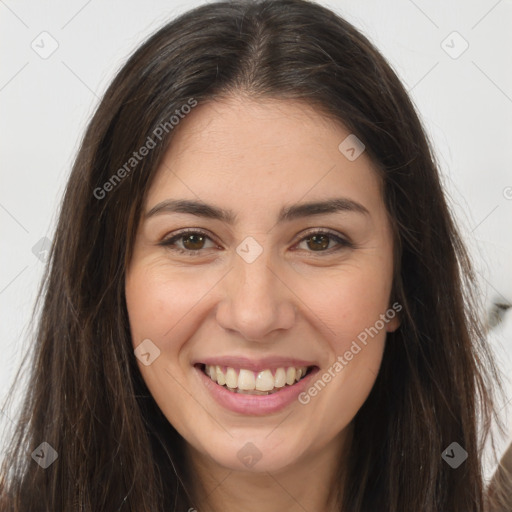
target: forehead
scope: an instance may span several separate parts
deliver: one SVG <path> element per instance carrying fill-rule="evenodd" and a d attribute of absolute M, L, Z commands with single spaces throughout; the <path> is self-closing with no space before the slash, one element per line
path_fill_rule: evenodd
<path fill-rule="evenodd" d="M 231 97 L 218 101 L 212 101 L 199 105 L 180 122 L 149 192 L 147 202 L 148 206 L 172 196 L 200 199 L 209 202 L 229 202 L 234 209 L 278 205 L 299 201 L 302 197 L 310 201 L 341 194 L 348 196 L 357 201 L 369 203 L 382 201 L 380 178 L 373 164 L 364 151 L 357 159 L 349 160 L 339 147 L 352 134 L 340 123 L 336 123 L 305 103 L 289 100 L 252 100 L 240 97 Z"/>

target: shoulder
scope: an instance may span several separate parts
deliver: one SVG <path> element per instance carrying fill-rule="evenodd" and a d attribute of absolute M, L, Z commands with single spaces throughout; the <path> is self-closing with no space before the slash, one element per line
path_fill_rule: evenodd
<path fill-rule="evenodd" d="M 501 459 L 488 487 L 489 512 L 500 512 L 504 510 L 512 510 L 512 443 L 511 443 Z"/>

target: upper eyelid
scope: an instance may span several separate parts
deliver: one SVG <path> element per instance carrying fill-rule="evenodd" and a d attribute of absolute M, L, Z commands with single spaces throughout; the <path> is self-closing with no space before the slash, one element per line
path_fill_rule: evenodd
<path fill-rule="evenodd" d="M 165 237 L 159 242 L 159 245 L 170 245 L 170 242 L 188 234 L 199 234 L 204 236 L 210 240 L 215 244 L 220 245 L 210 233 L 200 228 L 184 228 L 183 230 L 179 230 L 178 232 Z M 190 250 L 187 252 L 193 252 L 196 250 Z M 196 251 L 202 251 L 200 249 Z"/>

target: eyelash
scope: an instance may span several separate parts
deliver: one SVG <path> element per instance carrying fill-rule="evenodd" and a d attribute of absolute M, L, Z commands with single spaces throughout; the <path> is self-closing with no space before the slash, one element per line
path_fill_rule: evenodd
<path fill-rule="evenodd" d="M 180 254 L 185 254 L 189 256 L 197 256 L 206 249 L 197 249 L 195 250 L 183 249 L 179 247 L 171 247 L 176 241 L 185 236 L 190 234 L 201 235 L 213 241 L 211 237 L 203 230 L 197 228 L 193 229 L 186 229 L 181 231 L 169 238 L 162 240 L 158 245 L 163 246 L 171 250 Z M 328 249 L 321 251 L 307 251 L 317 255 L 314 253 L 325 254 L 331 254 L 343 248 L 355 248 L 354 244 L 334 233 L 325 229 L 317 228 L 308 232 L 294 245 L 297 245 L 314 235 L 326 235 L 339 244 L 337 247 Z"/>

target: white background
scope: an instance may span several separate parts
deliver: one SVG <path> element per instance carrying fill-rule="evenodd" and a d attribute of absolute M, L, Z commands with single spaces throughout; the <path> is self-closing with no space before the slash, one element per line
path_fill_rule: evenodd
<path fill-rule="evenodd" d="M 58 205 L 85 126 L 105 89 L 131 52 L 149 35 L 170 19 L 203 2 L 63 0 L 50 2 L 0 0 L 0 153 L 1 157 L 0 222 L 1 251 L 0 256 L 0 401 L 4 399 L 30 338 L 26 327 L 44 266 L 31 249 L 45 236 L 51 239 Z M 437 1 L 415 0 L 331 1 L 322 3 L 344 16 L 373 41 L 392 65 L 410 92 L 434 144 L 452 206 L 460 222 L 463 234 L 475 258 L 482 285 L 482 298 L 489 310 L 493 302 L 512 303 L 512 61 L 512 4 L 510 0 Z M 508 311 L 501 324 L 489 337 L 505 373 L 512 374 L 512 310 Z M 41 52 L 50 50 L 53 38 L 59 48 L 45 60 L 31 47 L 38 45 Z M 499 405 L 503 414 L 511 408 L 512 388 L 509 384 L 506 399 Z M 0 421 L 10 421 L 13 410 L 0 411 Z M 507 421 L 512 435 L 512 421 Z M 467 50 L 456 56 L 468 44 Z"/>

